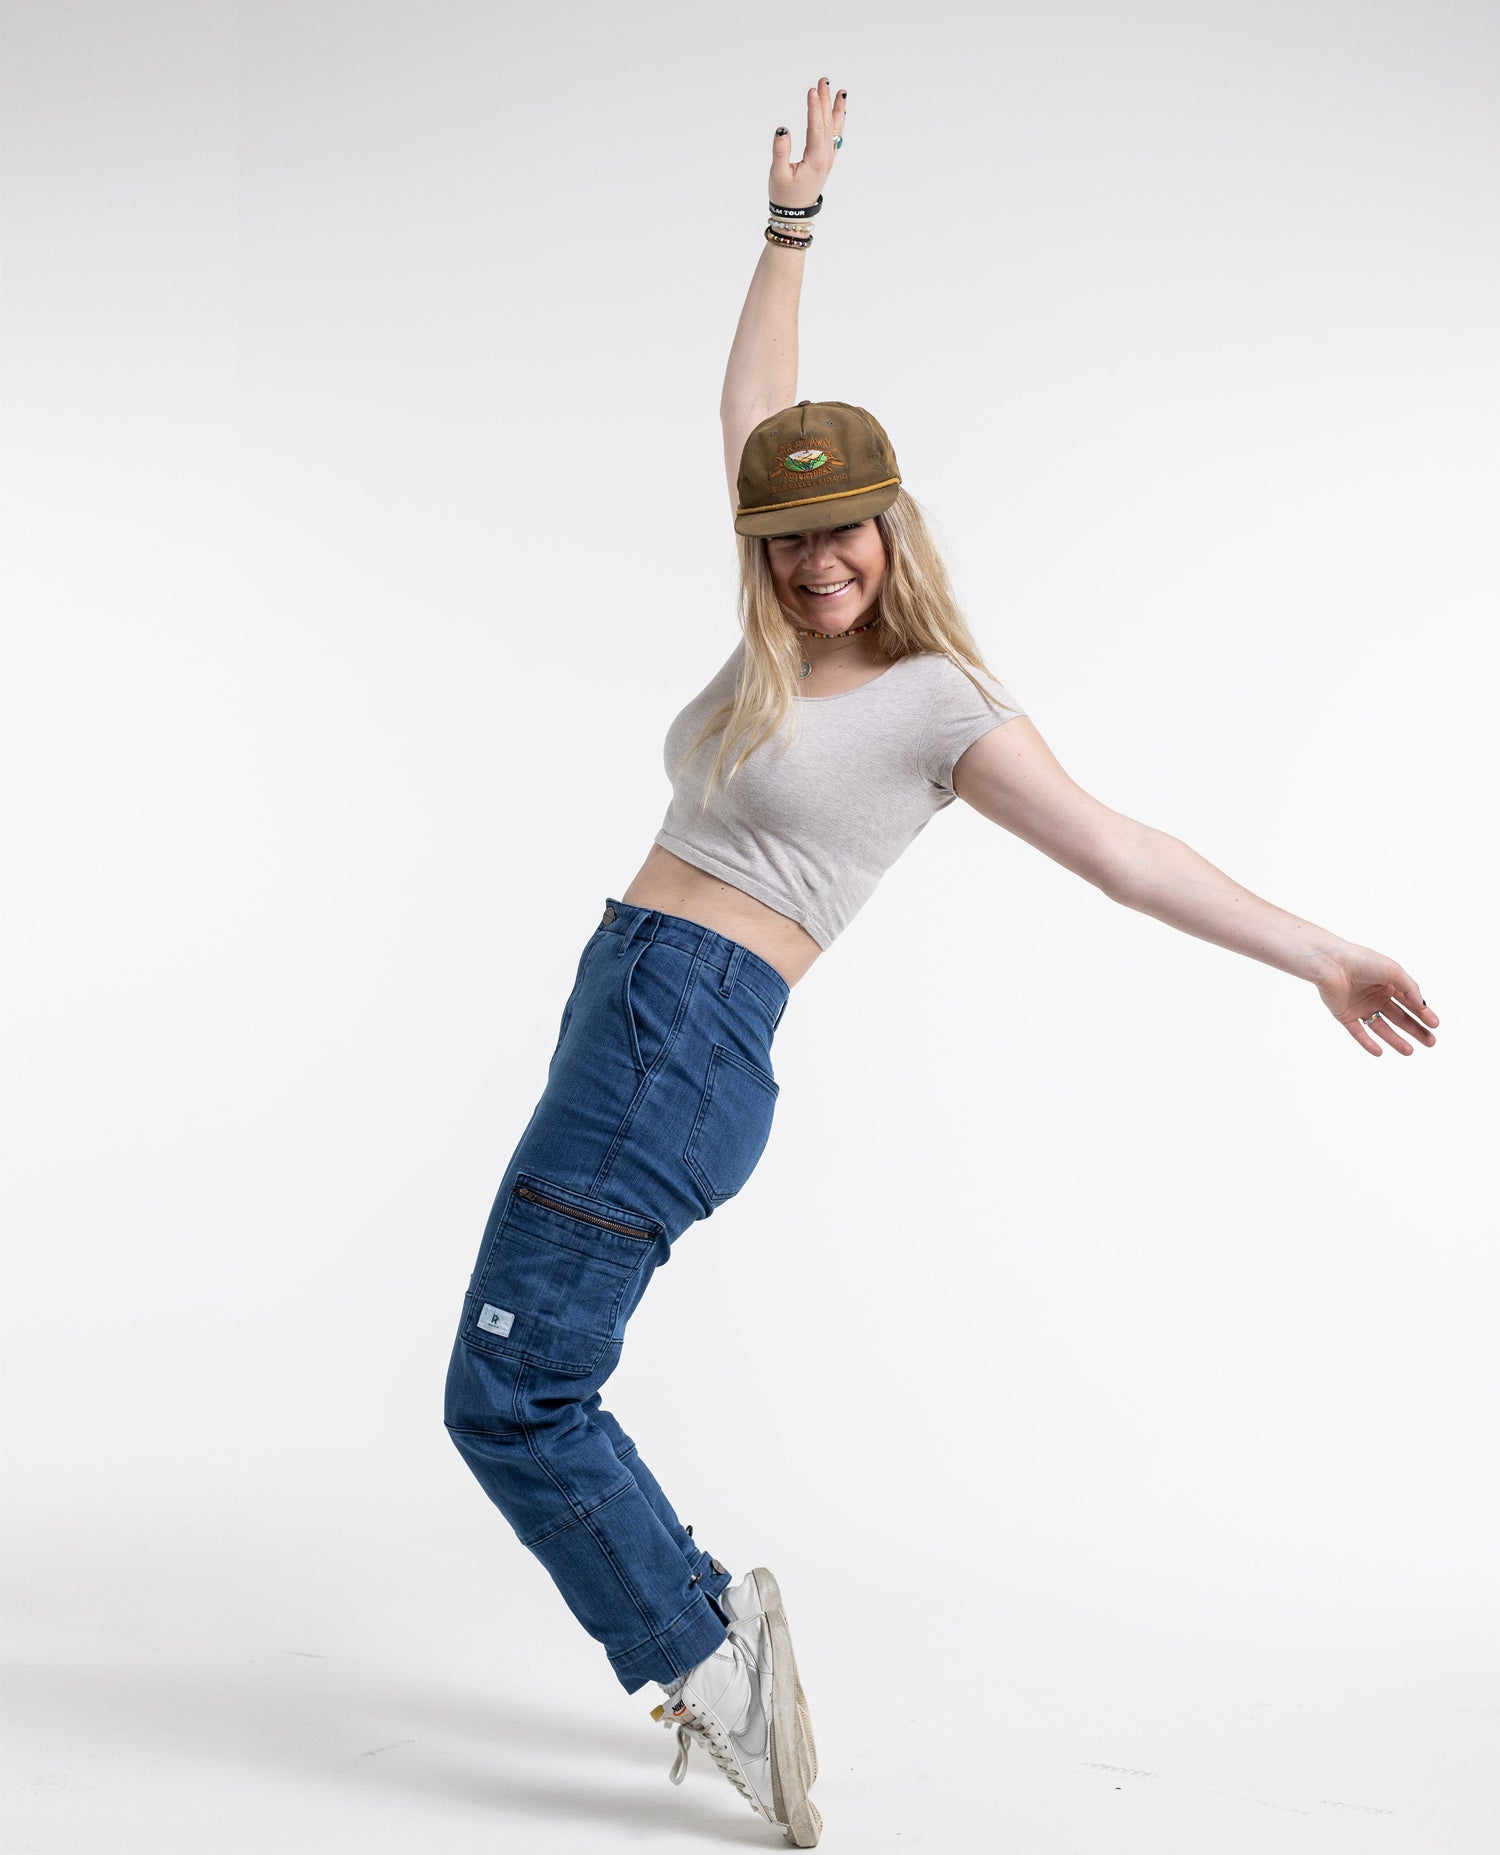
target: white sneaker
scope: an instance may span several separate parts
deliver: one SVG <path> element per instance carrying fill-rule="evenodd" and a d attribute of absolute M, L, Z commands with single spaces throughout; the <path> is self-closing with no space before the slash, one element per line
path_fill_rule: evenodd
<path fill-rule="evenodd" d="M 778 1587 L 770 1571 L 757 1567 L 736 1587 L 731 1605 L 719 1600 L 731 1618 L 725 1644 L 683 1677 L 651 1715 L 677 1731 L 678 1751 L 669 1775 L 675 1784 L 683 1781 L 690 1747 L 696 1738 L 756 1811 L 785 1832 L 796 1847 L 815 1847 L 821 1830 L 821 1816 L 806 1794 L 816 1772 L 816 1756 L 804 1731 L 806 1712 Z"/>

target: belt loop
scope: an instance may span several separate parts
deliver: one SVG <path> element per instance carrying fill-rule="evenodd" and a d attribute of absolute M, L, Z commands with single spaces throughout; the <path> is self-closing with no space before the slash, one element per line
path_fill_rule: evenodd
<path fill-rule="evenodd" d="M 643 931 L 645 939 L 649 941 L 654 939 L 662 918 L 660 910 L 638 910 L 628 933 L 624 938 L 618 952 L 620 957 L 624 957 L 629 950 L 639 930 Z"/>
<path fill-rule="evenodd" d="M 637 909 L 631 924 L 628 933 L 621 938 L 617 953 L 617 957 L 623 958 L 628 951 L 634 939 L 638 928 L 646 917 Z"/>
<path fill-rule="evenodd" d="M 730 997 L 733 991 L 739 966 L 744 956 L 744 948 L 737 943 L 732 951 L 718 988 L 721 997 Z"/>

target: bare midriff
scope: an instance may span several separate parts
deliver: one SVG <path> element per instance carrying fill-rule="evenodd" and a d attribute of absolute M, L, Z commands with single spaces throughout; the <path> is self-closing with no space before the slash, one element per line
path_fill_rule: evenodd
<path fill-rule="evenodd" d="M 653 844 L 647 859 L 620 899 L 627 903 L 679 916 L 711 929 L 744 946 L 771 965 L 793 987 L 806 972 L 822 950 L 803 926 L 742 890 L 681 859 L 662 846 Z"/>

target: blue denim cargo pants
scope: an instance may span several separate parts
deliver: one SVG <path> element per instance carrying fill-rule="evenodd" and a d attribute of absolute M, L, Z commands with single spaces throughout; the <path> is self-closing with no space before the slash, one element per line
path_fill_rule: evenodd
<path fill-rule="evenodd" d="M 626 1691 L 674 1679 L 710 1655 L 726 1636 L 717 1600 L 732 1574 L 698 1546 L 619 1423 L 601 1404 L 601 1389 L 620 1357 L 626 1323 L 678 1235 L 741 1190 L 767 1143 L 778 1093 L 770 1048 L 790 992 L 779 972 L 748 949 L 698 923 L 611 899 L 583 949 L 542 1094 L 506 1169 L 486 1225 L 447 1372 L 445 1422 L 456 1446 L 522 1543 L 541 1561 L 583 1628 L 600 1642 Z"/>

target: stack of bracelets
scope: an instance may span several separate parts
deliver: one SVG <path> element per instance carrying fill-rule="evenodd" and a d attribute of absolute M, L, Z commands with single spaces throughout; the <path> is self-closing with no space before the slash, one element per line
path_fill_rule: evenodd
<path fill-rule="evenodd" d="M 822 209 L 823 197 L 820 193 L 816 202 L 808 207 L 780 207 L 773 201 L 768 203 L 771 217 L 764 236 L 769 242 L 786 247 L 804 250 L 813 242 L 813 233 L 799 229 Z"/>

